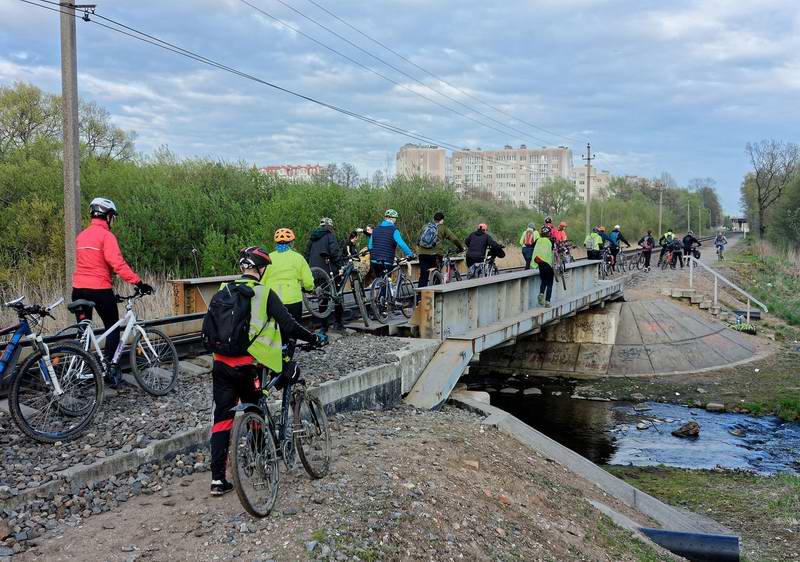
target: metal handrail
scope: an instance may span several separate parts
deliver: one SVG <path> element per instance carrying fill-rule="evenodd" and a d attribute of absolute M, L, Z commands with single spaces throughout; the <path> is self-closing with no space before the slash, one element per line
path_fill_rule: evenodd
<path fill-rule="evenodd" d="M 689 288 L 693 289 L 693 276 L 694 269 L 693 264 L 699 265 L 714 276 L 714 293 L 713 306 L 718 307 L 719 279 L 727 285 L 742 294 L 747 300 L 747 321 L 750 322 L 751 301 L 760 307 L 764 312 L 768 312 L 767 306 L 721 274 L 700 261 L 693 256 L 689 256 Z"/>

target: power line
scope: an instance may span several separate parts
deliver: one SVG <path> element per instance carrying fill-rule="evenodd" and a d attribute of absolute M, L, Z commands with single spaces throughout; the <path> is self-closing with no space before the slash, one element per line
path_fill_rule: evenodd
<path fill-rule="evenodd" d="M 240 0 L 241 2 L 290 30 L 297 33 L 365 70 L 425 100 L 466 119 L 485 127 L 489 128 L 506 136 L 509 132 L 500 129 L 452 108 L 418 92 L 407 86 L 371 68 L 308 34 L 264 10 L 258 7 L 246 0 Z M 507 127 L 504 124 L 499 122 L 501 126 Z M 515 130 L 509 126 L 508 129 Z M 526 134 L 523 131 L 517 131 Z"/>
<path fill-rule="evenodd" d="M 517 116 L 495 106 L 484 100 L 457 87 L 439 76 L 416 63 L 372 36 L 362 31 L 327 8 L 321 5 L 314 0 L 307 0 L 307 1 L 357 33 L 373 42 L 419 70 L 423 72 L 462 94 L 498 112 L 540 131 L 575 142 L 579 141 L 573 137 L 556 132 L 526 121 Z"/>
<path fill-rule="evenodd" d="M 415 82 L 421 86 L 499 125 L 524 136 L 520 138 L 529 137 L 548 144 L 549 141 L 510 125 L 504 123 L 479 110 L 472 107 L 449 95 L 426 84 L 415 77 L 358 45 L 352 41 L 282 0 L 275 0 L 279 3 L 343 41 L 382 64 Z M 263 11 L 257 8 L 246 0 L 239 0 L 242 2 L 259 11 Z M 414 91 L 406 88 L 429 101 L 434 101 Z M 442 107 L 446 107 L 440 104 L 433 102 Z M 318 43 L 321 42 L 311 39 Z M 484 125 L 496 129 L 488 125 Z M 308 37 L 305 33 L 304 36 Z"/>
<path fill-rule="evenodd" d="M 459 147 L 450 143 L 439 141 L 426 136 L 355 112 L 317 99 L 281 86 L 229 66 L 124 24 L 113 19 L 94 12 L 90 13 L 94 17 L 102 19 L 113 25 L 108 25 L 89 18 L 89 14 L 85 12 L 82 20 L 174 53 L 184 57 L 253 81 L 304 100 L 368 123 L 387 131 L 392 132 L 426 143 L 440 146 L 456 151 L 462 151 Z M 493 163 L 499 166 L 510 166 L 509 162 L 494 159 L 483 155 L 475 151 L 470 151 L 469 156 L 485 162 Z M 79 17 L 75 14 L 27 0 L 19 0 L 28 4 L 53 11 Z M 50 0 L 37 0 L 45 3 L 60 6 L 59 4 Z"/>

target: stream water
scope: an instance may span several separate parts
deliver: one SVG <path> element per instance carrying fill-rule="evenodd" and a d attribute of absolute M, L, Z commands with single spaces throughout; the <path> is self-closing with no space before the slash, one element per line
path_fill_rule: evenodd
<path fill-rule="evenodd" d="M 492 404 L 514 415 L 529 425 L 598 464 L 609 464 L 645 466 L 662 465 L 685 468 L 710 469 L 717 467 L 747 470 L 762 474 L 790 471 L 800 473 L 800 423 L 787 423 L 774 416 L 760 417 L 739 414 L 713 413 L 701 409 L 651 402 L 639 404 L 571 399 L 572 387 L 551 378 L 525 382 L 528 388 L 535 386 L 543 393 L 525 395 L 522 391 L 514 393 L 496 386 L 483 388 L 490 391 Z M 679 438 L 671 435 L 672 431 L 693 419 L 702 427 L 698 438 Z M 471 380 L 470 389 L 480 390 L 481 384 Z"/>

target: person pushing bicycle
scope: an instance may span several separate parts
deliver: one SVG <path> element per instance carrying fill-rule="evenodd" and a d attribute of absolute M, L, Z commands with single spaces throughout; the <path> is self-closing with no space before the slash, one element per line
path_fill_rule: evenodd
<path fill-rule="evenodd" d="M 233 408 L 240 402 L 258 403 L 261 390 L 256 385 L 259 365 L 263 365 L 275 373 L 282 373 L 284 362 L 281 333 L 320 346 L 328 340 L 325 335 L 312 333 L 296 322 L 271 286 L 269 281 L 262 282 L 266 271 L 272 260 L 264 248 L 250 247 L 242 250 L 238 262 L 242 276 L 231 284 L 242 294 L 251 294 L 250 300 L 249 345 L 244 355 L 226 355 L 215 351 L 212 376 L 214 408 L 212 432 L 210 437 L 212 479 L 210 489 L 211 496 L 220 496 L 232 490 L 233 486 L 226 478 L 226 465 L 231 431 L 235 414 Z M 230 284 L 223 284 L 219 293 L 230 290 Z M 207 315 L 212 315 L 213 299 Z"/>
<path fill-rule="evenodd" d="M 120 320 L 116 296 L 113 290 L 112 277 L 114 273 L 130 284 L 135 285 L 138 291 L 143 294 L 153 293 L 153 288 L 142 280 L 131 268 L 122 255 L 117 238 L 111 231 L 112 225 L 118 213 L 114 202 L 106 198 L 96 197 L 90 203 L 91 223 L 75 239 L 76 263 L 72 281 L 72 290 L 71 297 L 73 301 L 81 299 L 92 301 L 106 329 Z M 120 336 L 119 327 L 107 337 L 104 349 L 105 356 L 109 363 L 119 343 Z M 110 385 L 114 388 L 120 384 L 121 377 L 118 368 L 108 374 Z M 77 321 L 92 317 L 92 308 L 75 314 Z"/>

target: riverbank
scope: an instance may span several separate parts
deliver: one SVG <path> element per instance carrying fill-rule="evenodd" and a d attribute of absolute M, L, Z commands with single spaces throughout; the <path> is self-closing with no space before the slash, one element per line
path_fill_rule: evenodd
<path fill-rule="evenodd" d="M 597 499 L 643 524 L 643 516 L 604 495 L 600 490 L 496 430 L 482 426 L 478 416 L 450 407 L 438 412 L 424 412 L 404 407 L 379 412 L 365 411 L 335 416 L 330 420 L 335 438 L 331 475 L 319 481 L 310 481 L 299 466 L 283 477 L 275 514 L 259 521 L 244 514 L 234 493 L 218 499 L 208 497 L 208 472 L 161 479 L 150 495 L 131 496 L 108 512 L 82 521 L 76 528 L 58 527 L 37 541 L 36 546 L 13 561 L 72 560 L 78 551 L 83 560 L 189 559 L 196 560 L 260 559 L 265 560 L 325 559 L 330 560 L 577 560 L 650 561 L 675 560 L 669 553 L 639 541 L 590 506 L 586 499 Z M 173 474 L 159 468 L 153 474 Z"/>
<path fill-rule="evenodd" d="M 720 470 L 706 471 L 673 469 L 662 467 L 630 467 L 606 466 L 609 472 L 642 490 L 674 506 L 681 507 L 712 518 L 742 535 L 744 560 L 752 562 L 763 562 L 800 560 L 800 475 L 787 474 L 764 477 L 745 472 Z"/>

